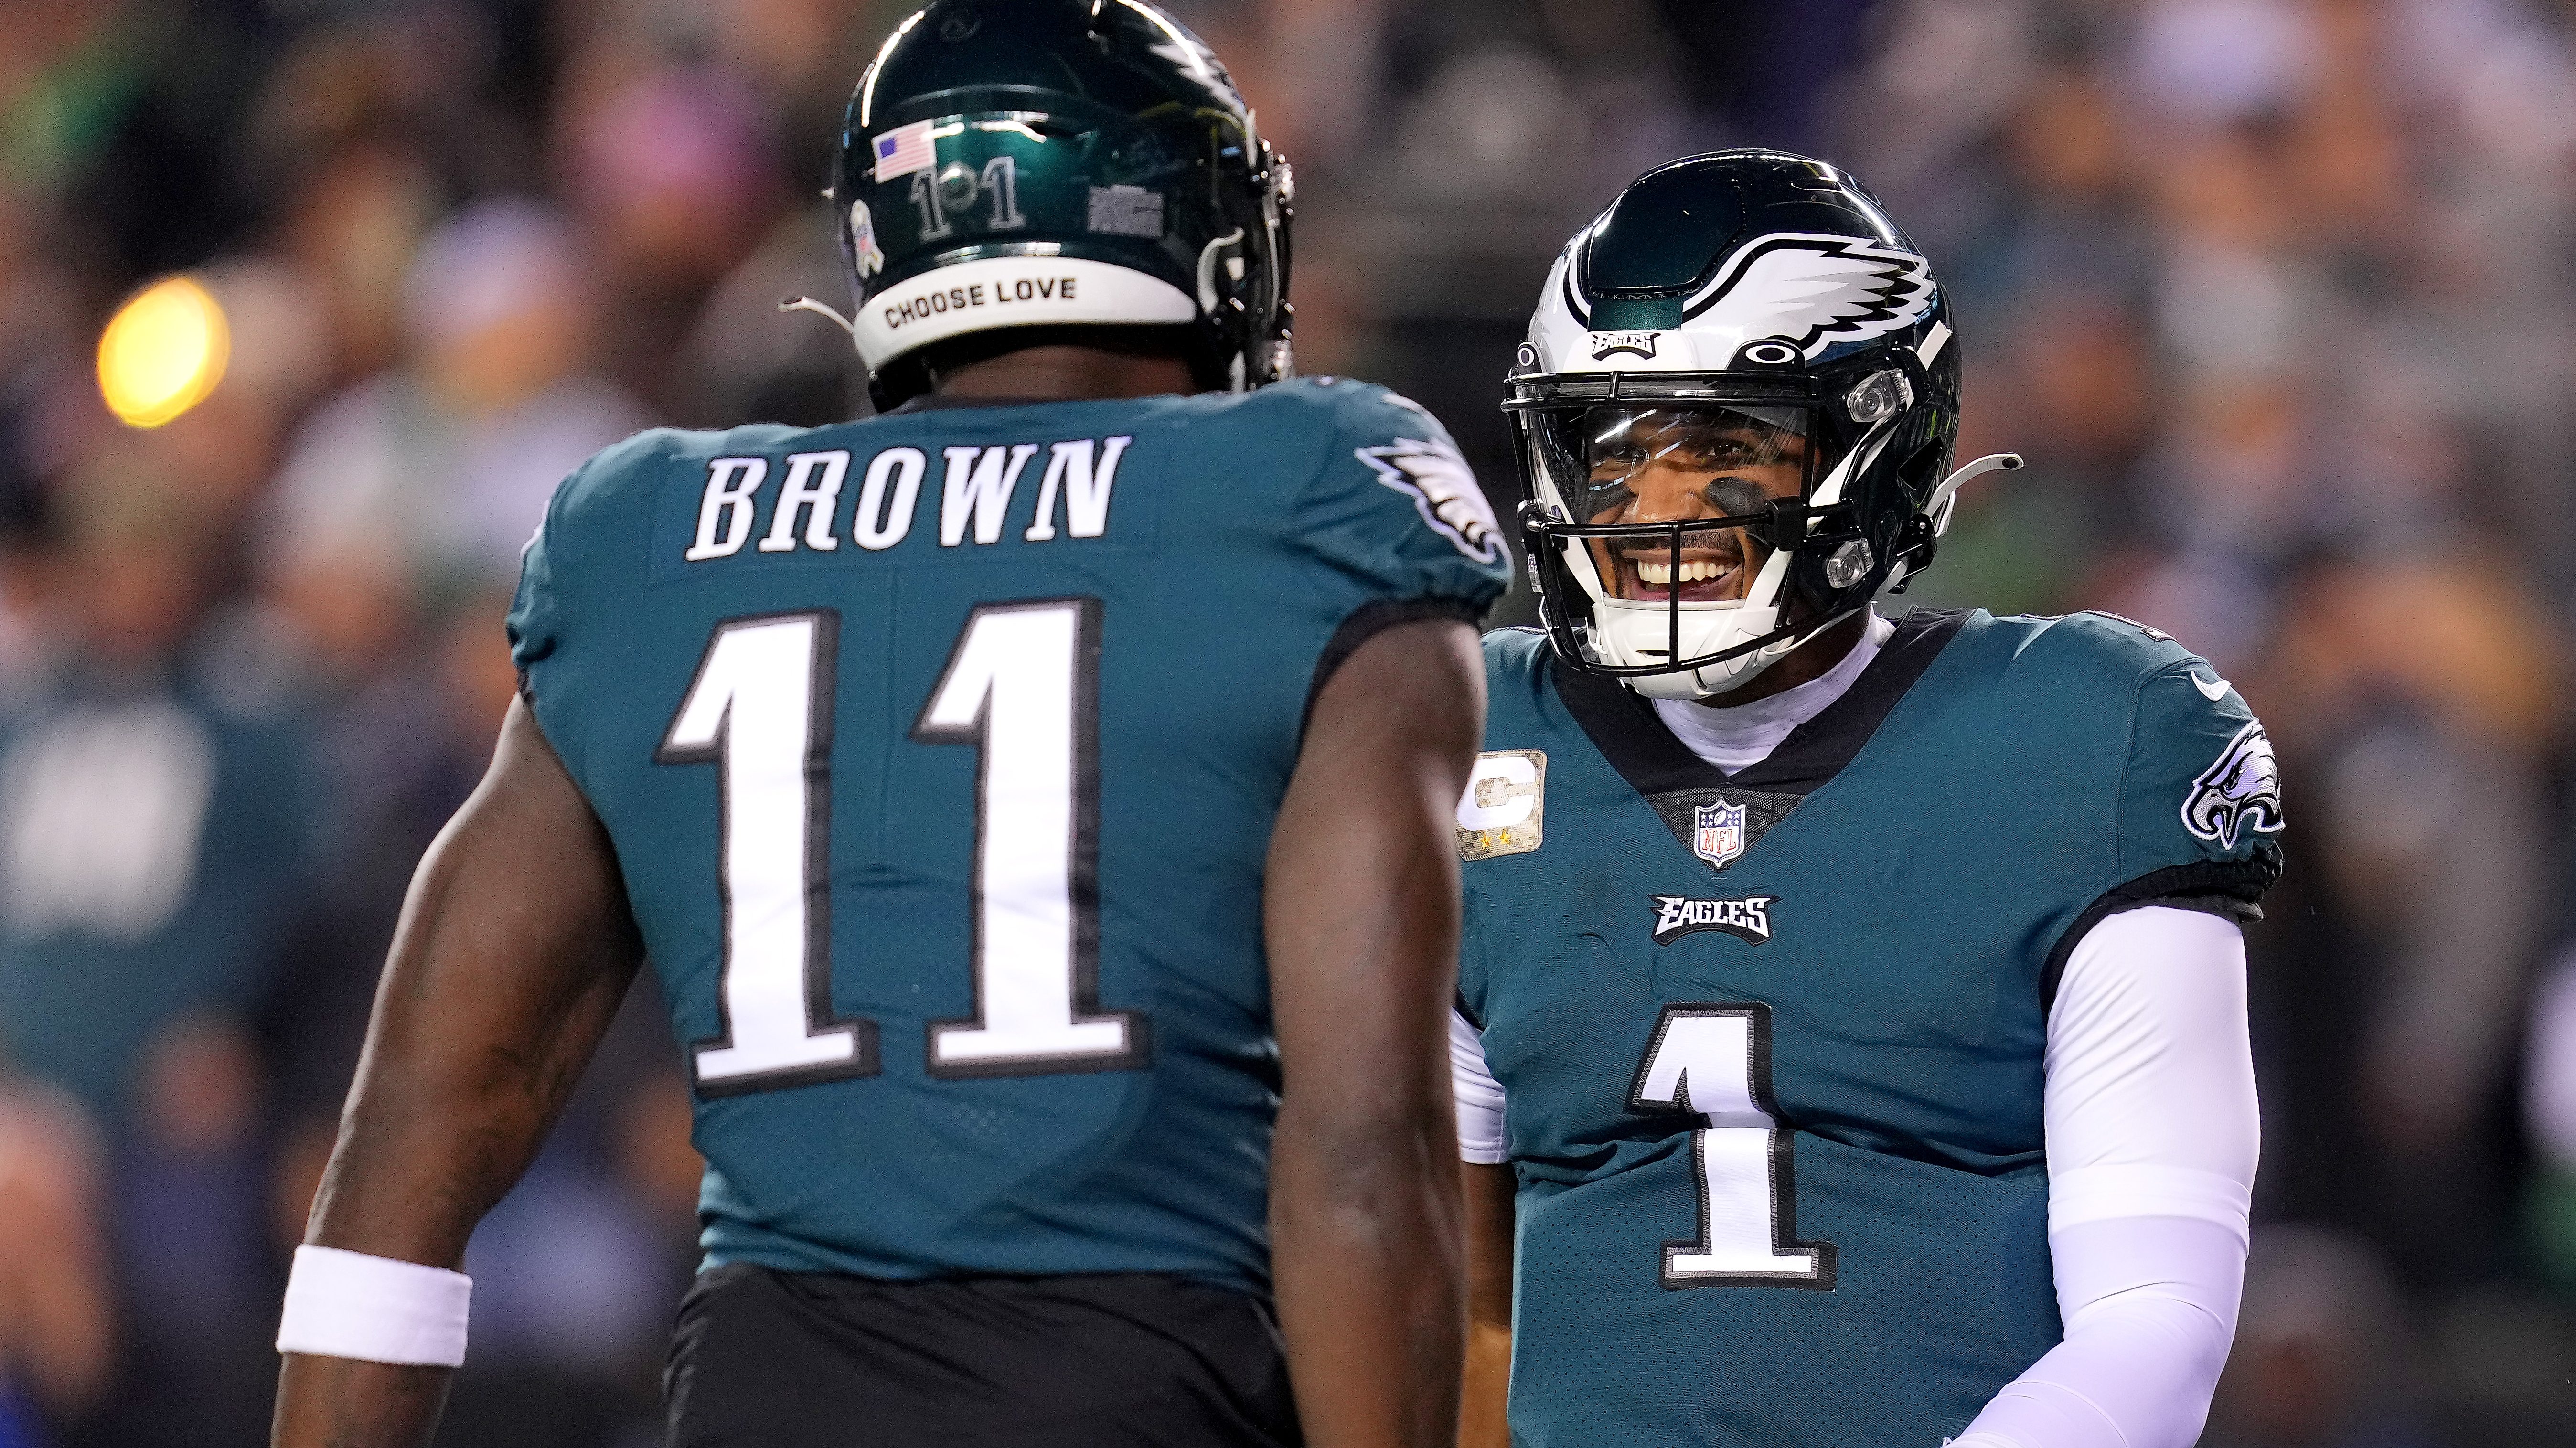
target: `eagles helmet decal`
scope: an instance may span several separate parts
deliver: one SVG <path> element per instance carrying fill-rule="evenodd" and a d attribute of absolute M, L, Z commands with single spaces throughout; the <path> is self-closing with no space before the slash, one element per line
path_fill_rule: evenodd
<path fill-rule="evenodd" d="M 1763 237 L 1737 253 L 1701 296 L 1685 304 L 1684 325 L 1735 331 L 1749 338 L 1785 340 L 1811 360 L 1834 343 L 1862 341 L 1911 328 L 1930 308 L 1935 293 L 1927 261 L 1911 252 L 1862 244 L 1845 237 L 1784 234 Z"/>
<path fill-rule="evenodd" d="M 1725 352 L 1718 365 L 1731 365 L 1744 349 L 1764 340 L 1783 342 L 1809 361 L 1838 343 L 1863 341 L 1912 328 L 1931 308 L 1937 295 L 1927 260 L 1911 251 L 1866 244 L 1846 236 L 1779 232 L 1756 239 L 1730 256 L 1718 275 L 1684 301 L 1677 329 L 1695 334 L 1693 356 L 1702 363 Z M 1652 362 L 1668 332 L 1594 330 L 1592 310 L 1576 286 L 1571 250 L 1559 263 L 1558 286 L 1568 317 L 1590 333 L 1595 362 L 1621 353 Z"/>

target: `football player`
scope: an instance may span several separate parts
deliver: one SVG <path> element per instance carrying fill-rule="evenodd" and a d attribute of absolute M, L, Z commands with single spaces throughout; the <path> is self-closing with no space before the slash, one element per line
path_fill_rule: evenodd
<path fill-rule="evenodd" d="M 680 1315 L 666 1380 L 675 1445 L 1281 1445 L 1444 1442 L 1455 1423 L 1463 1292 L 1445 1036 L 1460 908 L 1449 820 L 1482 724 L 1473 624 L 1507 574 L 1506 545 L 1447 435 L 1420 409 L 1368 385 L 1289 379 L 1288 176 L 1213 55 L 1171 19 L 1137 0 L 939 0 L 901 23 L 854 92 L 832 193 L 858 302 L 850 327 L 883 416 L 837 427 L 646 433 L 596 456 L 563 484 L 529 550 L 509 629 L 523 680 L 489 775 L 423 862 L 394 945 L 340 1138 L 286 1297 L 279 1445 L 425 1444 L 466 1327 L 468 1233 L 527 1164 L 643 958 L 653 962 L 694 1084 L 705 1260 Z"/>
<path fill-rule="evenodd" d="M 1765 1448 L 2177 1448 L 2196 1438 L 2233 1331 L 2257 1142 L 2239 930 L 2280 868 L 2281 799 L 2265 732 L 2219 672 L 2162 633 L 2098 613 L 2054 619 L 1873 608 L 1930 562 L 1959 484 L 2009 457 L 1950 471 L 1961 363 L 1948 305 L 1924 258 L 1858 184 L 1827 163 L 1750 149 L 1676 161 L 1637 180 L 1556 263 L 1506 391 L 1529 495 L 1521 517 L 1544 627 L 1488 637 L 1488 741 L 1457 817 L 1469 902 L 1453 1043 L 1472 1238 L 1467 1443 L 1680 1443 Z"/>

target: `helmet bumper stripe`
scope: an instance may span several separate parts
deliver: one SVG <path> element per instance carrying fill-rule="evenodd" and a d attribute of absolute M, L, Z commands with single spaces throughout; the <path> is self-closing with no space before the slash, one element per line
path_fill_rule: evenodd
<path fill-rule="evenodd" d="M 1105 262 L 1062 256 L 1005 256 L 966 261 L 939 267 L 868 297 L 852 321 L 852 334 L 861 358 L 872 371 L 922 347 L 964 335 L 1003 328 L 1078 325 L 1188 325 L 1200 319 L 1194 300 L 1177 286 L 1142 272 Z"/>

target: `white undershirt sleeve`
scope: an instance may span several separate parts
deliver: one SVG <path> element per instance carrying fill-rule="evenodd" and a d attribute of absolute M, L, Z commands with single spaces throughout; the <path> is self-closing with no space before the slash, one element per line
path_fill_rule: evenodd
<path fill-rule="evenodd" d="M 2259 1129 L 2246 1017 L 2242 937 L 2234 923 L 2202 912 L 2151 906 L 2109 916 L 2089 931 L 2071 955 L 2048 1025 L 2044 1125 L 2051 1183 L 2050 1242 L 2065 1339 L 1993 1399 L 1956 1448 L 2188 1448 L 2197 1439 L 2232 1338 L 2242 1283 Z"/>
<path fill-rule="evenodd" d="M 1490 1072 L 1484 1054 L 1479 1030 L 1453 1009 L 1450 1025 L 1450 1051 L 1461 1160 L 1477 1164 L 1501 1164 L 1509 1159 L 1504 1122 L 1505 1094 Z"/>

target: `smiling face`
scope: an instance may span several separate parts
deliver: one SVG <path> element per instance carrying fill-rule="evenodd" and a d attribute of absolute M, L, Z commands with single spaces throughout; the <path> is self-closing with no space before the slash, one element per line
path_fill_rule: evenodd
<path fill-rule="evenodd" d="M 1666 523 L 1749 515 L 1801 494 L 1807 478 L 1808 442 L 1792 425 L 1804 419 L 1789 410 L 1683 410 L 1599 408 L 1585 418 L 1589 473 L 1580 509 L 1587 524 Z M 1608 595 L 1616 599 L 1662 602 L 1677 594 L 1685 603 L 1744 599 L 1771 550 L 1741 527 L 1685 529 L 1677 558 L 1669 537 L 1586 540 Z"/>

